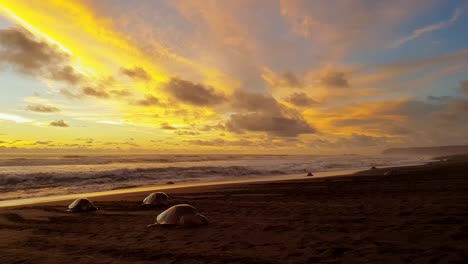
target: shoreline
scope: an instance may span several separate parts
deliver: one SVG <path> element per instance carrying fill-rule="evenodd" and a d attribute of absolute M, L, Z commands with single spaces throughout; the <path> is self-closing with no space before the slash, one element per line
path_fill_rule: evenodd
<path fill-rule="evenodd" d="M 258 176 L 254 177 L 244 176 L 240 178 L 226 178 L 211 180 L 210 179 L 193 182 L 182 182 L 174 184 L 163 184 L 123 188 L 101 191 L 78 193 L 54 195 L 12 199 L 0 201 L 0 209 L 29 205 L 66 201 L 73 200 L 82 197 L 93 198 L 123 194 L 146 192 L 154 191 L 158 190 L 162 191 L 200 187 L 218 186 L 223 185 L 256 183 L 295 180 L 310 180 L 323 178 L 327 177 L 352 176 L 357 173 L 367 170 L 369 168 L 354 168 L 356 169 L 338 170 L 334 170 L 314 172 L 314 176 L 306 176 L 307 173 L 266 176 Z M 385 169 L 420 166 L 424 166 L 427 162 L 422 163 L 381 166 L 380 169 Z"/>
<path fill-rule="evenodd" d="M 315 173 L 313 177 L 304 175 L 307 173 L 270 176 L 250 177 L 244 176 L 240 179 L 232 179 L 230 178 L 218 180 L 210 180 L 194 182 L 185 182 L 174 184 L 166 184 L 145 186 L 126 188 L 121 188 L 113 190 L 80 193 L 57 195 L 16 199 L 0 201 L 0 209 L 4 208 L 47 203 L 72 200 L 81 197 L 93 198 L 107 196 L 145 192 L 159 190 L 163 191 L 177 189 L 183 189 L 199 187 L 220 186 L 225 185 L 269 182 L 295 180 L 308 179 L 318 179 L 326 177 L 330 177 L 343 176 L 362 171 L 362 169 L 353 169 L 351 170 L 340 170 L 319 172 Z"/>

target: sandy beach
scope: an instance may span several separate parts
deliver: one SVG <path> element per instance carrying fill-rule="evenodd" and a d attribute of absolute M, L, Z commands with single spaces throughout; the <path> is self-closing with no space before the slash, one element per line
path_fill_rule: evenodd
<path fill-rule="evenodd" d="M 376 0 L 164 0 L 142 1 L 120 0 L 0 0 L 0 264 L 216 264 L 355 263 L 468 264 L 468 33 L 468 0 Z"/>
<path fill-rule="evenodd" d="M 179 203 L 188 203 L 198 208 L 200 212 L 208 217 L 210 222 L 208 226 L 188 229 L 173 227 L 146 228 L 162 210 L 142 210 L 137 207 L 148 192 L 131 193 L 99 197 L 92 199 L 101 210 L 90 213 L 65 213 L 67 201 L 0 209 L 0 263 L 255 263 L 467 263 L 468 233 L 468 165 L 464 159 L 421 166 L 398 168 L 398 175 L 382 176 L 387 169 L 360 172 L 356 175 L 315 179 L 222 185 L 172 189 L 165 191 Z"/>

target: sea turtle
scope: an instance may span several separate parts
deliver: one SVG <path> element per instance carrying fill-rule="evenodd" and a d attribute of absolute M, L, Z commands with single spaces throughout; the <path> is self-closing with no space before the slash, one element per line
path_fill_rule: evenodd
<path fill-rule="evenodd" d="M 89 200 L 90 199 L 85 198 L 79 198 L 81 199 L 77 199 L 68 206 L 67 212 L 81 212 L 94 211 L 99 209 Z"/>
<path fill-rule="evenodd" d="M 196 208 L 190 205 L 186 204 L 180 204 L 171 207 L 159 214 L 156 219 L 156 223 L 146 226 L 148 227 L 159 226 L 157 225 L 166 226 L 172 226 L 179 225 L 185 227 L 190 227 L 204 225 L 208 224 L 207 218 L 201 214 L 199 214 Z"/>
<path fill-rule="evenodd" d="M 143 203 L 139 206 L 142 207 L 149 207 L 168 206 L 171 202 L 169 197 L 166 193 L 162 192 L 154 192 L 150 194 L 143 200 Z"/>

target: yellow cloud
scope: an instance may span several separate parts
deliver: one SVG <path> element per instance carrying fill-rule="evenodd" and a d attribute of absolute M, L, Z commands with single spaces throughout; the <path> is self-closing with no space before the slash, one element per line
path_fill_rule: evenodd
<path fill-rule="evenodd" d="M 153 78 L 158 81 L 168 81 L 167 71 L 160 65 L 148 60 L 146 56 L 123 36 L 111 30 L 111 22 L 95 17 L 91 11 L 76 1 L 62 1 L 46 0 L 38 2 L 24 1 L 6 1 L 0 2 L 0 8 L 13 21 L 23 26 L 36 36 L 56 46 L 70 54 L 73 66 L 92 76 L 104 76 L 113 74 L 122 66 L 131 66 L 136 65 L 150 71 Z"/>

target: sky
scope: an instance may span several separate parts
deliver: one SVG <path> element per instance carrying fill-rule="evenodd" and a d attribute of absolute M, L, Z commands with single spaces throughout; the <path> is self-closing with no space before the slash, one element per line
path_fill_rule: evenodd
<path fill-rule="evenodd" d="M 314 154 L 379 153 L 385 148 L 468 144 L 468 20 L 468 1 L 457 0 L 241 0 L 237 1 L 193 0 L 128 1 L 122 0 L 0 0 L 0 152 L 89 152 L 213 153 Z"/>

